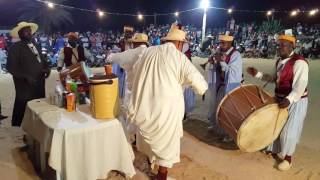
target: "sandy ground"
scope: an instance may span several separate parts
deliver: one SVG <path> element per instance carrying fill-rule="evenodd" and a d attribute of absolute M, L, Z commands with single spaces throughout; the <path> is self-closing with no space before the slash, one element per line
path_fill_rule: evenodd
<path fill-rule="evenodd" d="M 235 145 L 231 144 L 221 144 L 213 133 L 207 131 L 208 122 L 206 121 L 206 117 L 208 110 L 208 101 L 201 101 L 201 97 L 197 97 L 196 107 L 186 123 L 184 123 L 185 134 L 182 140 L 181 154 L 181 163 L 175 165 L 169 172 L 170 176 L 176 179 L 183 180 L 245 180 L 249 179 L 260 180 L 281 180 L 285 179 L 296 180 L 316 180 L 320 179 L 320 147 L 319 132 L 320 122 L 318 117 L 320 114 L 318 110 L 320 103 L 319 95 L 320 85 L 318 78 L 320 75 L 320 61 L 311 61 L 310 64 L 309 90 L 310 92 L 308 116 L 306 120 L 301 140 L 293 160 L 293 167 L 290 171 L 284 172 L 280 172 L 275 169 L 276 161 L 259 152 L 253 153 L 243 153 L 236 149 Z M 23 147 L 22 138 L 23 133 L 21 129 L 10 127 L 10 117 L 0 125 L 0 168 L 1 180 L 27 180 L 40 179 L 22 147 Z M 10 74 L 0 74 L 0 98 L 2 105 L 3 114 L 11 116 L 13 106 L 15 89 Z M 270 71 L 274 64 L 274 60 L 249 59 L 244 62 L 245 66 L 254 66 L 265 72 Z M 54 71 L 48 80 L 47 87 L 47 94 L 52 91 L 57 74 Z M 139 169 L 144 172 L 146 168 L 142 166 L 144 159 L 143 155 L 137 154 L 137 160 L 134 165 Z M 246 83 L 262 84 L 252 78 L 245 76 Z M 199 68 L 198 64 L 204 62 L 204 59 L 194 58 L 194 62 Z M 146 179 L 144 174 L 140 173 L 134 179 L 138 180 Z M 111 178 L 112 179 L 123 179 L 118 175 Z M 268 85 L 267 90 L 272 91 L 272 85 Z M 42 179 L 52 179 L 47 176 Z M 101 69 L 96 70 L 101 72 Z"/>

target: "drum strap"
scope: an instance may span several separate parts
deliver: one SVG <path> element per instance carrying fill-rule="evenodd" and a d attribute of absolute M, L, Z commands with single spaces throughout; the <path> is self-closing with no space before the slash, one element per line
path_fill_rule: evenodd
<path fill-rule="evenodd" d="M 247 94 L 243 92 L 248 90 L 246 90 L 246 89 L 242 87 L 242 85 L 239 87 L 245 91 L 241 91 L 244 96 L 245 96 L 247 100 L 250 104 L 251 106 L 251 110 L 255 110 L 256 108 L 252 101 L 250 99 L 247 95 Z"/>
<path fill-rule="evenodd" d="M 72 50 L 72 54 L 75 58 L 78 63 L 79 61 L 79 60 L 76 55 L 75 55 L 73 51 Z"/>
<path fill-rule="evenodd" d="M 278 122 L 281 110 L 279 107 L 278 115 L 277 116 L 276 123 L 274 128 L 273 135 L 274 135 L 276 130 L 278 126 Z"/>

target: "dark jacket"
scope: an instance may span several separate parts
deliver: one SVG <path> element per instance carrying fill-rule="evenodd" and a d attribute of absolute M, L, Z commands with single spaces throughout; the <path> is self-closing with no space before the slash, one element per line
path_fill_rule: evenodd
<path fill-rule="evenodd" d="M 12 74 L 16 92 L 16 97 L 14 105 L 14 109 L 12 119 L 12 126 L 20 126 L 22 121 L 25 109 L 27 102 L 31 100 L 45 97 L 45 78 L 50 74 L 50 70 L 45 59 L 41 54 L 41 50 L 39 46 L 38 48 L 35 43 L 33 43 L 37 48 L 41 61 L 39 62 L 36 55 L 31 51 L 26 42 L 21 41 L 12 45 L 9 50 L 7 63 L 7 67 L 8 71 Z"/>
<path fill-rule="evenodd" d="M 40 47 L 36 46 L 36 43 L 33 44 L 37 47 L 41 61 L 41 63 L 39 63 L 35 54 L 31 51 L 26 42 L 20 41 L 11 46 L 8 53 L 7 68 L 8 70 L 12 75 L 15 79 L 24 80 L 25 80 L 29 83 L 35 82 L 36 81 L 45 77 L 44 72 L 49 70 L 48 65 L 45 59 L 41 54 L 41 50 Z"/>

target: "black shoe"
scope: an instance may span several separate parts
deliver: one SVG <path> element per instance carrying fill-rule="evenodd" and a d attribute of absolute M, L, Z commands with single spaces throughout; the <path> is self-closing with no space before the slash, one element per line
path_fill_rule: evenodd
<path fill-rule="evenodd" d="M 4 120 L 5 119 L 9 117 L 7 116 L 5 116 L 0 114 L 0 120 Z"/>

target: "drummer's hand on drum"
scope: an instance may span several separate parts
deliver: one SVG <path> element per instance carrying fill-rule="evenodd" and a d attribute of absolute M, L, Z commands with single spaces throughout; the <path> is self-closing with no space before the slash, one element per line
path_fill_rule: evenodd
<path fill-rule="evenodd" d="M 252 67 L 248 67 L 247 69 L 247 73 L 254 77 L 255 76 L 257 75 L 258 71 L 256 68 Z"/>
<path fill-rule="evenodd" d="M 290 103 L 290 101 L 286 98 L 281 98 L 277 99 L 277 101 L 280 109 L 281 108 L 285 108 L 289 107 Z"/>

